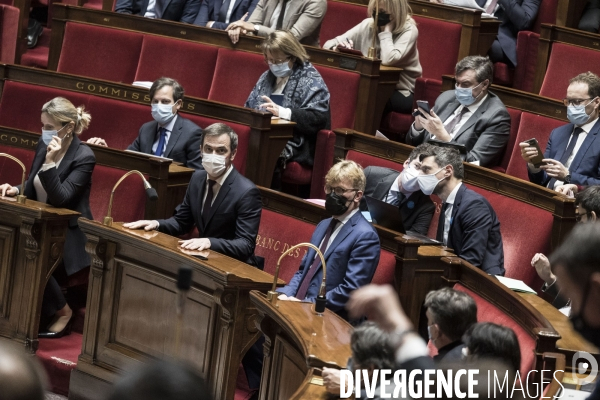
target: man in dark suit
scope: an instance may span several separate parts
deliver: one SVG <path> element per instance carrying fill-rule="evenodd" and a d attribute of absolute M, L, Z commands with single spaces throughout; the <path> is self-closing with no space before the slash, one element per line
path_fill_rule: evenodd
<path fill-rule="evenodd" d="M 193 174 L 183 202 L 176 208 L 174 216 L 165 220 L 145 220 L 124 224 L 126 228 L 134 229 L 157 230 L 175 236 L 189 233 L 194 226 L 198 229 L 199 238 L 179 241 L 183 249 L 200 251 L 210 249 L 249 264 L 258 265 L 254 251 L 262 207 L 260 192 L 254 184 L 238 172 L 232 164 L 237 148 L 238 141 L 237 134 L 229 127 L 222 123 L 217 123 L 205 128 L 202 145 L 204 170 L 197 171 Z"/>
<path fill-rule="evenodd" d="M 600 184 L 600 139 L 596 140 L 600 129 L 599 115 L 600 101 L 600 77 L 590 72 L 585 72 L 571 79 L 564 102 L 567 107 L 567 115 L 571 123 L 554 129 L 550 135 L 544 154 L 543 165 L 536 167 L 529 161 L 538 154 L 537 149 L 526 142 L 519 143 L 522 157 L 527 163 L 530 181 L 554 189 L 564 184 L 573 184 L 584 186 Z"/>
<path fill-rule="evenodd" d="M 399 207 L 400 212 L 406 231 L 413 231 L 424 235 L 428 232 L 431 220 L 435 212 L 435 206 L 429 196 L 423 194 L 419 189 L 417 180 L 421 162 L 419 156 L 428 152 L 432 145 L 425 143 L 414 148 L 405 162 L 401 173 L 393 169 L 375 166 L 365 167 L 366 186 L 364 196 L 369 196 Z M 363 196 L 360 207 L 364 212 L 368 209 Z"/>
<path fill-rule="evenodd" d="M 436 239 L 452 249 L 456 255 L 491 275 L 505 275 L 502 238 L 500 230 L 500 224 L 492 207 L 486 199 L 479 194 L 467 188 L 462 182 L 464 175 L 463 163 L 457 150 L 439 147 L 432 152 L 435 154 L 422 159 L 419 180 L 420 189 L 426 194 L 436 193 L 444 203 L 440 214 Z"/>
<path fill-rule="evenodd" d="M 204 0 L 201 5 L 199 12 L 193 24 L 210 28 L 225 30 L 230 22 L 247 19 L 252 13 L 259 0 Z"/>
<path fill-rule="evenodd" d="M 359 204 L 365 188 L 365 177 L 363 171 L 355 162 L 346 160 L 335 164 L 329 171 L 326 177 L 326 210 L 334 216 L 320 222 L 316 228 L 310 242 L 321 249 L 326 263 L 326 307 L 344 318 L 348 318 L 344 307 L 352 291 L 371 282 L 379 261 L 380 251 L 379 237 L 374 229 L 359 211 Z M 282 294 L 279 298 L 285 300 L 314 301 L 319 293 L 323 273 L 320 259 L 312 248 L 308 250 L 301 263 L 300 268 L 285 287 L 278 289 Z"/>
<path fill-rule="evenodd" d="M 115 12 L 129 14 L 140 15 L 149 18 L 161 19 L 187 23 L 193 23 L 199 11 L 201 0 L 117 0 L 115 6 Z"/>
<path fill-rule="evenodd" d="M 406 137 L 406 144 L 417 145 L 432 139 L 465 145 L 467 152 L 463 160 L 486 167 L 498 165 L 504 152 L 510 133 L 510 117 L 506 108 L 500 99 L 488 90 L 493 78 L 493 67 L 488 58 L 479 56 L 468 56 L 457 63 L 455 70 L 456 89 L 444 92 L 437 99 L 430 114 L 420 108 L 422 116 L 417 116 Z"/>
<path fill-rule="evenodd" d="M 147 122 L 140 128 L 138 136 L 132 144 L 126 149 L 168 158 L 181 163 L 188 168 L 203 169 L 200 145 L 202 134 L 201 128 L 191 121 L 179 115 L 178 110 L 182 107 L 184 95 L 184 89 L 175 79 L 163 77 L 155 81 L 150 88 L 150 93 L 153 121 Z M 87 143 L 103 146 L 107 146 L 105 139 L 95 137 L 88 139 Z"/>

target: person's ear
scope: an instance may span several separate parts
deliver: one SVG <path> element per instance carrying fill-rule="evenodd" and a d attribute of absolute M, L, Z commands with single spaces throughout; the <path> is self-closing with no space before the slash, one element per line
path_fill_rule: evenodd
<path fill-rule="evenodd" d="M 595 222 L 597 220 L 597 216 L 595 212 L 596 211 L 591 211 L 589 215 L 590 215 L 590 218 L 589 218 L 591 222 Z"/>
<path fill-rule="evenodd" d="M 451 178 L 449 177 L 453 176 L 453 167 L 452 165 L 448 165 L 445 170 L 445 178 Z"/>
<path fill-rule="evenodd" d="M 486 90 L 489 89 L 490 84 L 490 80 L 488 79 L 486 79 L 483 84 L 482 86 L 482 90 Z"/>
<path fill-rule="evenodd" d="M 364 194 L 362 190 L 361 192 L 360 190 L 356 192 L 356 195 L 353 201 L 357 203 L 359 203 L 361 200 Z"/>
<path fill-rule="evenodd" d="M 237 153 L 237 147 L 234 151 L 232 151 L 230 160 L 232 163 Z"/>
<path fill-rule="evenodd" d="M 181 109 L 183 102 L 181 99 L 177 101 L 176 101 L 174 105 L 174 108 L 173 113 L 175 113 L 179 110 Z"/>

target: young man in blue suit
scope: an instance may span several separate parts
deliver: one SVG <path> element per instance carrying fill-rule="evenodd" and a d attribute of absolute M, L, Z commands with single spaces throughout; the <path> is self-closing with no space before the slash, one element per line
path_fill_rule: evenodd
<path fill-rule="evenodd" d="M 204 0 L 200 6 L 200 10 L 193 24 L 210 28 L 225 30 L 230 23 L 241 20 L 247 20 L 254 10 L 259 0 Z"/>
<path fill-rule="evenodd" d="M 327 308 L 348 320 L 345 305 L 352 291 L 370 283 L 377 267 L 380 255 L 380 242 L 376 231 L 363 216 L 359 210 L 359 205 L 365 188 L 366 180 L 362 168 L 354 162 L 345 160 L 334 165 L 325 177 L 326 207 L 333 217 L 320 222 L 316 228 L 310 242 L 321 249 L 325 259 L 327 276 L 326 281 L 326 291 Z M 299 270 L 285 287 L 278 289 L 282 294 L 279 298 L 283 300 L 314 301 L 318 294 L 323 275 L 322 266 L 319 258 L 313 249 L 309 249 L 302 261 Z"/>
<path fill-rule="evenodd" d="M 462 182 L 464 175 L 463 163 L 458 151 L 450 148 L 438 148 L 432 151 L 434 155 L 428 156 L 422 159 L 419 180 L 419 185 L 424 194 L 429 195 L 433 193 L 439 196 L 443 203 L 442 210 L 440 214 L 436 239 L 452 249 L 456 255 L 491 275 L 504 275 L 505 271 L 504 266 L 503 246 L 500 225 L 495 212 L 489 202 L 481 195 L 467 188 Z"/>
<path fill-rule="evenodd" d="M 560 185 L 571 184 L 582 186 L 596 185 L 600 184 L 600 140 L 597 135 L 600 130 L 599 116 L 600 98 L 600 77 L 590 72 L 585 72 L 571 79 L 564 102 L 567 107 L 567 115 L 570 123 L 553 130 L 551 134 L 544 153 L 543 165 L 536 167 L 529 161 L 538 154 L 536 149 L 525 142 L 519 144 L 522 157 L 527 163 L 530 181 L 552 189 L 557 189 Z"/>

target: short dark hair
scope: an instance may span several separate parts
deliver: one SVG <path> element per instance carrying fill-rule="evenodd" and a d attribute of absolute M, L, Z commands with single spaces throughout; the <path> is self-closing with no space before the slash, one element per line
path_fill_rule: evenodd
<path fill-rule="evenodd" d="M 113 391 L 108 400 L 208 400 L 212 399 L 203 379 L 191 366 L 179 362 L 161 361 L 156 361 L 143 365 L 132 373 L 127 375 L 113 386 Z"/>
<path fill-rule="evenodd" d="M 432 155 L 433 155 L 432 150 L 433 145 L 429 143 L 422 143 L 414 148 L 409 155 L 409 159 L 408 157 L 409 162 L 411 162 L 418 157 L 422 155 L 425 157 Z"/>
<path fill-rule="evenodd" d="M 470 69 L 475 71 L 478 84 L 488 79 L 491 86 L 493 79 L 493 65 L 488 57 L 478 56 L 467 56 L 461 60 L 456 64 L 455 71 L 455 76 L 459 75 L 466 70 Z"/>
<path fill-rule="evenodd" d="M 484 323 L 478 323 L 469 328 L 463 337 L 463 341 L 469 351 L 469 355 L 475 358 L 483 358 L 496 359 L 504 361 L 516 371 L 519 371 L 521 362 L 521 356 L 519 344 L 516 335 L 512 329 L 504 326 L 493 323 L 486 322 Z"/>
<path fill-rule="evenodd" d="M 381 329 L 375 323 L 367 321 L 356 328 L 351 335 L 351 343 L 352 357 L 359 365 L 363 369 L 372 365 L 376 369 L 394 369 L 395 361 L 395 351 L 390 342 L 389 334 Z"/>
<path fill-rule="evenodd" d="M 588 224 L 577 224 L 569 234 L 562 244 L 552 253 L 549 260 L 553 268 L 559 265 L 563 267 L 570 277 L 576 282 L 581 282 L 582 285 L 589 280 L 590 274 L 600 272 L 600 240 L 600 223 L 590 223 Z"/>
<path fill-rule="evenodd" d="M 578 83 L 583 83 L 588 85 L 588 94 L 593 98 L 600 96 L 600 77 L 592 72 L 588 71 L 580 74 L 574 77 L 569 80 L 569 84 Z"/>
<path fill-rule="evenodd" d="M 230 149 L 232 153 L 237 149 L 238 143 L 238 136 L 236 132 L 232 128 L 227 125 L 223 123 L 214 123 L 203 130 L 201 145 L 201 149 L 203 147 L 206 136 L 220 136 L 225 134 L 229 136 L 230 140 Z"/>
<path fill-rule="evenodd" d="M 575 197 L 575 205 L 578 205 L 585 209 L 588 212 L 595 212 L 596 216 L 600 219 L 600 185 L 594 185 L 588 187 L 582 191 L 578 193 Z"/>
<path fill-rule="evenodd" d="M 184 90 L 182 86 L 175 80 L 171 78 L 166 77 L 162 77 L 154 81 L 150 89 L 150 99 L 154 98 L 155 93 L 159 90 L 166 86 L 171 86 L 173 89 L 173 97 L 174 103 L 181 99 L 182 101 L 184 97 Z"/>
<path fill-rule="evenodd" d="M 447 165 L 451 165 L 453 168 L 453 176 L 460 180 L 464 179 L 464 170 L 463 161 L 458 150 L 451 148 L 442 147 L 438 146 L 433 146 L 430 150 L 430 154 L 423 154 L 419 156 L 421 161 L 428 157 L 433 156 L 435 162 L 438 166 L 443 168 Z"/>
<path fill-rule="evenodd" d="M 441 332 L 453 341 L 459 340 L 467 330 L 470 327 L 477 322 L 477 306 L 473 298 L 467 293 L 450 288 L 442 288 L 442 289 L 431 291 L 427 294 L 424 305 L 431 313 L 434 321 L 438 326 Z"/>

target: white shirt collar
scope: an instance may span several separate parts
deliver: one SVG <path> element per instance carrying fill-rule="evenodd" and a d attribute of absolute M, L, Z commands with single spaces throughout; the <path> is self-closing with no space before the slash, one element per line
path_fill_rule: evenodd
<path fill-rule="evenodd" d="M 457 193 L 459 189 L 462 184 L 462 182 L 459 182 L 451 192 L 445 202 L 446 203 L 453 204 L 455 200 Z"/>
<path fill-rule="evenodd" d="M 233 168 L 233 164 L 231 164 L 227 171 L 214 181 L 218 184 L 220 188 L 221 187 L 231 172 Z M 209 178 L 210 179 L 211 178 L 207 176 L 207 182 Z"/>

